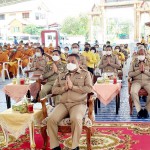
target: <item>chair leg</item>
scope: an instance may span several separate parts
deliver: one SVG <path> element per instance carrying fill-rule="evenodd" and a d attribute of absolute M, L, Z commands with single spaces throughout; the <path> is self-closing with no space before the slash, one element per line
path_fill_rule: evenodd
<path fill-rule="evenodd" d="M 87 138 L 86 136 L 87 144 L 87 150 L 92 150 L 91 139 L 92 132 L 92 128 L 87 128 L 86 133 L 87 131 Z"/>
<path fill-rule="evenodd" d="M 9 80 L 10 80 L 10 78 L 8 70 L 6 68 L 6 72 Z"/>
<path fill-rule="evenodd" d="M 46 130 L 48 128 L 45 126 L 43 127 L 41 127 L 41 132 L 44 143 L 43 148 L 43 150 L 46 150 L 48 142 L 48 138 Z"/>
<path fill-rule="evenodd" d="M 2 79 L 2 81 L 5 81 L 5 71 L 6 70 L 2 69 L 2 75 L 1 73 Z"/>
<path fill-rule="evenodd" d="M 99 109 L 101 104 L 99 99 L 97 99 L 98 103 L 98 107 Z"/>
<path fill-rule="evenodd" d="M 129 99 L 130 111 L 130 115 L 132 115 L 133 111 L 133 104 L 132 100 L 131 95 L 129 95 Z"/>

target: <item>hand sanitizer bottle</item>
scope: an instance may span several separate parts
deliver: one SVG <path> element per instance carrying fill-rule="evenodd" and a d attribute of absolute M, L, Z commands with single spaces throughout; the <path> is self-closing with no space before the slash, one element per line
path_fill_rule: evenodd
<path fill-rule="evenodd" d="M 17 76 L 17 84 L 20 84 L 20 77 L 18 73 Z"/>

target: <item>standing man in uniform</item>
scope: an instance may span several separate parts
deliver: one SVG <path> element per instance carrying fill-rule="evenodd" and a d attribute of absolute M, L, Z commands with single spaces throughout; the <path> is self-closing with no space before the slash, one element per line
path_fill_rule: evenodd
<path fill-rule="evenodd" d="M 66 63 L 63 63 L 60 58 L 61 56 L 61 52 L 58 50 L 55 50 L 54 49 L 52 58 L 53 62 L 50 62 L 52 63 L 46 65 L 44 73 L 42 74 L 40 78 L 43 80 L 47 80 L 46 84 L 43 87 L 39 94 L 40 95 L 40 99 L 41 99 L 48 95 L 49 93 L 50 91 L 51 93 L 52 87 L 55 81 L 58 76 L 59 73 L 65 72 L 67 71 L 66 67 Z"/>
<path fill-rule="evenodd" d="M 87 94 L 91 92 L 92 92 L 92 80 L 90 74 L 87 70 L 80 68 L 79 67 L 80 57 L 76 54 L 70 54 L 68 57 L 68 62 L 67 66 L 68 72 L 66 73 L 61 73 L 56 80 L 52 90 L 52 93 L 61 95 L 60 104 L 58 104 L 50 115 L 47 122 L 48 135 L 50 136 L 50 143 L 51 149 L 56 150 L 61 150 L 58 140 L 58 125 L 60 121 L 69 115 L 70 117 L 71 122 L 72 138 L 72 150 L 79 150 L 79 147 L 78 147 L 81 134 L 82 130 L 82 120 L 86 112 L 87 106 Z"/>
<path fill-rule="evenodd" d="M 140 45 L 138 48 L 137 59 L 134 60 L 131 64 L 129 72 L 129 77 L 133 78 L 132 79 L 131 93 L 130 93 L 138 114 L 137 115 L 138 118 L 148 118 L 149 116 L 148 112 L 150 111 L 150 61 L 146 56 L 146 52 L 144 46 Z M 148 92 L 148 96 L 145 108 L 143 110 L 142 108 L 139 99 L 138 93 L 141 88 L 143 88 Z"/>
<path fill-rule="evenodd" d="M 121 65 L 119 62 L 118 58 L 114 55 L 112 53 L 112 46 L 108 45 L 106 48 L 106 55 L 103 56 L 99 66 L 100 69 L 102 69 L 102 72 L 105 73 L 106 71 L 106 73 L 110 72 L 113 73 L 117 73 L 118 69 L 120 69 Z"/>

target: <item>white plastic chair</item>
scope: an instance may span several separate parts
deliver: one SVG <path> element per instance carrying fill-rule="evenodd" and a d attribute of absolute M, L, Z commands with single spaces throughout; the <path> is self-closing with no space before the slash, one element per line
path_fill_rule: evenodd
<path fill-rule="evenodd" d="M 10 79 L 9 72 L 8 71 L 8 67 L 5 66 L 9 64 L 9 62 L 4 62 L 3 65 L 2 72 L 1 70 L 1 75 L 2 81 L 5 81 L 5 73 L 6 71 L 9 81 Z"/>

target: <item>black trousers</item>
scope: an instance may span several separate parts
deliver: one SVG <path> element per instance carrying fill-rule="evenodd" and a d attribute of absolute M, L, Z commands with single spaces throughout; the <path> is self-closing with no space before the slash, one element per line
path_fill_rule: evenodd
<path fill-rule="evenodd" d="M 94 68 L 92 68 L 88 67 L 88 71 L 92 73 L 93 75 L 94 71 Z"/>

